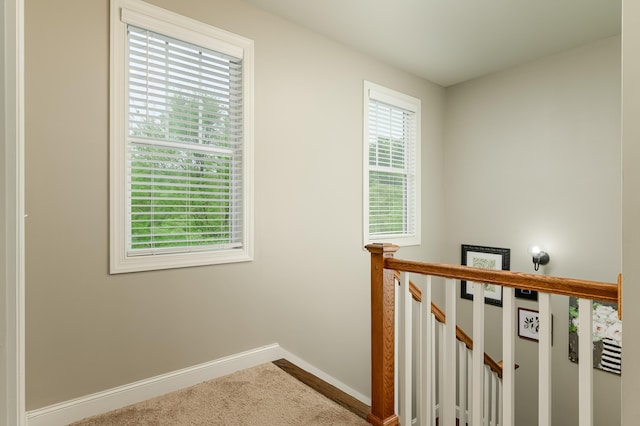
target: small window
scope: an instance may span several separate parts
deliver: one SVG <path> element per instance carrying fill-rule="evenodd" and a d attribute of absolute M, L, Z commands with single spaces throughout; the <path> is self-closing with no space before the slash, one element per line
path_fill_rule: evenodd
<path fill-rule="evenodd" d="M 364 236 L 365 244 L 376 242 L 389 242 L 399 245 L 420 245 L 420 193 L 419 188 L 420 176 L 419 147 L 420 135 L 420 100 L 369 82 L 364 81 L 364 207 Z"/>
<path fill-rule="evenodd" d="M 113 0 L 112 4 L 111 151 L 111 273 L 193 266 L 251 260 L 252 225 L 251 166 L 252 142 L 251 115 L 253 42 L 243 38 L 141 2 L 126 0 Z"/>

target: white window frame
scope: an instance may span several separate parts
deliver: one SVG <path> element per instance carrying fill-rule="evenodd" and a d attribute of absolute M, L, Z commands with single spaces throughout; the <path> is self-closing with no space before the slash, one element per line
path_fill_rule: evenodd
<path fill-rule="evenodd" d="M 111 274 L 249 261 L 253 259 L 253 90 L 254 46 L 251 40 L 149 4 L 139 0 L 111 0 L 110 44 L 110 270 Z M 127 84 L 127 24 L 133 25 L 220 52 L 242 58 L 243 74 L 243 189 L 243 240 L 240 248 L 174 253 L 158 253 L 131 256 L 127 254 L 129 242 L 128 230 L 127 195 L 128 191 L 126 155 L 128 125 Z"/>
<path fill-rule="evenodd" d="M 420 152 L 421 138 L 421 100 L 374 83 L 365 80 L 363 94 L 363 192 L 363 225 L 364 245 L 377 242 L 386 243 L 391 243 L 401 246 L 421 245 L 421 191 L 420 187 L 421 177 L 421 156 Z M 370 212 L 369 197 L 369 174 L 370 170 L 369 159 L 369 100 L 375 100 L 403 110 L 415 113 L 414 128 L 415 141 L 412 145 L 414 152 L 405 154 L 413 155 L 414 170 L 409 170 L 408 194 L 410 199 L 407 208 L 414 211 L 409 214 L 414 216 L 415 220 L 412 230 L 402 233 L 391 235 L 370 234 L 369 223 Z"/>

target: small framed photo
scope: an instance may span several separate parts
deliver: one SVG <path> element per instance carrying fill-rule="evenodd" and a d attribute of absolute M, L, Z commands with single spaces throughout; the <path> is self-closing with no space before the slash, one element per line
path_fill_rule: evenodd
<path fill-rule="evenodd" d="M 510 266 L 510 249 L 470 245 L 461 245 L 461 264 L 467 266 L 484 269 L 501 270 L 509 270 Z M 496 306 L 502 306 L 502 287 L 490 284 L 485 284 L 485 303 Z M 461 297 L 466 299 L 473 300 L 473 282 L 463 280 L 461 283 Z"/>
<path fill-rule="evenodd" d="M 516 287 L 514 294 L 516 298 L 518 298 L 530 300 L 537 301 L 538 297 L 538 295 L 537 291 L 530 290 L 526 290 L 518 289 Z"/>
<path fill-rule="evenodd" d="M 523 308 L 518 308 L 518 336 L 522 338 L 535 341 L 539 341 L 539 311 L 531 310 Z"/>

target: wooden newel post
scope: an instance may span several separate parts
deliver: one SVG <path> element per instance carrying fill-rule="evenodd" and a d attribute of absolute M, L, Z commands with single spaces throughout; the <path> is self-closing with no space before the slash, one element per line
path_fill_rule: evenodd
<path fill-rule="evenodd" d="M 365 247 L 371 254 L 371 352 L 372 381 L 371 411 L 367 417 L 369 423 L 380 426 L 391 426 L 398 425 L 398 418 L 395 412 L 394 401 L 394 368 L 395 328 L 394 324 L 395 308 L 395 277 L 393 271 L 384 269 L 385 258 L 392 257 L 399 247 L 391 244 L 370 244 Z"/>

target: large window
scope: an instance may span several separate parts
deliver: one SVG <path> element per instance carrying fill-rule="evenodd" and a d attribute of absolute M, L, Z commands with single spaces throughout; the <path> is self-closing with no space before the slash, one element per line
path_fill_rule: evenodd
<path fill-rule="evenodd" d="M 138 1 L 112 0 L 111 105 L 111 273 L 191 266 L 250 260 L 252 231 L 251 162 L 252 41 Z"/>
<path fill-rule="evenodd" d="M 420 245 L 420 193 L 419 189 L 420 173 L 419 153 L 420 129 L 420 100 L 369 82 L 364 81 L 364 172 L 364 236 L 365 244 L 373 242 L 389 242 L 401 245 Z"/>

